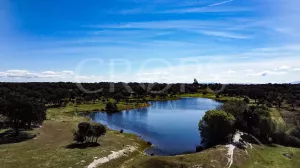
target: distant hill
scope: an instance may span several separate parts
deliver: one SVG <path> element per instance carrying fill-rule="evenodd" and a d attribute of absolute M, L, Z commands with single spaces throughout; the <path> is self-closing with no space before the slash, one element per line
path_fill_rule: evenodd
<path fill-rule="evenodd" d="M 292 82 L 291 84 L 300 84 L 300 81 L 294 81 L 296 82 Z"/>

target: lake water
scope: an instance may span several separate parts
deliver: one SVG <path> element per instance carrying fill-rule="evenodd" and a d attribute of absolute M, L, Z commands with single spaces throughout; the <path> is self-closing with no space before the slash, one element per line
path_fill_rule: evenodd
<path fill-rule="evenodd" d="M 149 102 L 153 105 L 146 108 L 130 110 L 112 114 L 101 112 L 89 114 L 93 121 L 102 123 L 112 129 L 119 130 L 123 129 L 126 132 L 133 133 L 141 136 L 145 141 L 149 141 L 154 145 L 150 148 L 145 152 L 157 155 L 170 155 L 181 154 L 187 152 L 195 152 L 196 146 L 200 144 L 201 138 L 198 129 L 198 125 L 199 121 L 204 115 L 207 110 L 214 109 L 221 104 L 220 103 L 210 99 L 200 98 L 183 98 L 179 100 Z"/>

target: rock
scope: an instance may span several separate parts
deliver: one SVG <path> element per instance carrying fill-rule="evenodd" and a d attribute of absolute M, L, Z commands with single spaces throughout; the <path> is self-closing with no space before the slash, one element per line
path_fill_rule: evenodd
<path fill-rule="evenodd" d="M 152 144 L 152 143 L 148 141 L 147 144 L 147 145 L 151 146 Z"/>
<path fill-rule="evenodd" d="M 124 131 L 122 128 L 120 131 L 121 135 Z"/>
<path fill-rule="evenodd" d="M 288 153 L 286 153 L 282 155 L 289 159 L 292 159 L 293 155 Z"/>
<path fill-rule="evenodd" d="M 85 163 L 87 161 L 83 160 L 82 159 L 81 163 Z"/>

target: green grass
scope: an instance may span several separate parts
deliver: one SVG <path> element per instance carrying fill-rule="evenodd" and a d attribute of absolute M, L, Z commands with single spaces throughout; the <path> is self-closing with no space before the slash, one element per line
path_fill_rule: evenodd
<path fill-rule="evenodd" d="M 275 146 L 271 147 L 262 145 L 262 146 L 257 145 L 253 145 L 253 149 L 247 149 L 247 153 L 241 149 L 235 148 L 234 151 L 233 163 L 231 168 L 292 168 L 298 168 L 300 164 L 300 149 L 296 148 L 292 148 L 279 146 Z M 138 155 L 135 160 L 133 160 L 124 165 L 125 167 L 132 168 L 130 167 L 139 168 L 148 168 L 159 167 L 172 168 L 199 167 L 224 168 L 228 162 L 227 149 L 223 146 L 217 146 L 216 148 L 212 148 L 199 153 L 178 156 L 168 157 L 154 156 L 156 157 L 144 156 Z M 291 160 L 282 155 L 287 153 L 292 155 Z"/>
<path fill-rule="evenodd" d="M 279 129 L 281 129 L 286 127 L 286 124 L 280 113 L 278 109 L 274 107 L 275 108 L 270 108 L 270 115 L 272 120 L 276 125 L 277 129 L 276 127 L 277 131 Z"/>
<path fill-rule="evenodd" d="M 232 97 L 224 96 L 220 95 L 218 99 L 216 95 L 217 94 L 209 93 L 205 94 L 201 93 L 183 93 L 185 94 L 180 94 L 177 96 L 182 97 L 194 97 L 205 98 L 212 99 L 217 101 L 221 101 L 223 102 L 233 100 L 243 100 L 243 98 L 236 97 Z"/>
<path fill-rule="evenodd" d="M 54 108 L 49 108 L 47 111 L 47 119 L 51 120 L 62 121 L 78 121 L 82 117 L 78 116 L 78 112 L 84 112 L 103 111 L 101 110 L 105 109 L 106 103 L 102 102 L 96 102 L 98 103 L 83 104 L 75 105 L 70 103 L 65 106 L 66 107 Z M 138 108 L 148 107 L 150 105 L 146 103 L 130 103 L 120 102 L 118 103 L 117 104 L 118 110 L 128 110 Z"/>
<path fill-rule="evenodd" d="M 278 146 L 271 147 L 265 146 L 255 146 L 252 150 L 248 150 L 248 151 L 250 155 L 249 159 L 245 162 L 241 168 L 298 168 L 300 164 L 300 149 L 298 148 L 294 148 Z M 286 153 L 291 154 L 293 155 L 291 159 L 287 158 L 282 155 Z"/>
<path fill-rule="evenodd" d="M 157 156 L 152 157 L 150 156 L 137 156 L 137 158 L 129 163 L 125 164 L 125 167 L 132 168 L 130 167 L 139 168 L 174 168 L 197 167 L 210 167 L 221 168 L 225 167 L 225 166 L 227 162 L 227 158 L 226 156 L 227 150 L 226 148 L 222 146 L 218 146 L 218 147 L 206 150 L 200 153 L 198 153 L 183 155 L 167 157 Z"/>
<path fill-rule="evenodd" d="M 14 144 L 0 145 L 0 156 L 1 168 L 38 168 L 42 167 L 47 168 L 57 168 L 64 167 L 81 168 L 86 166 L 93 161 L 93 157 L 103 157 L 111 154 L 111 151 L 117 151 L 123 149 L 125 145 L 137 146 L 141 152 L 147 147 L 145 143 L 134 135 L 117 133 L 116 131 L 108 130 L 107 134 L 99 139 L 101 146 L 92 148 L 82 149 L 68 149 L 64 147 L 72 142 L 72 134 L 71 130 L 75 128 L 77 123 L 73 122 L 46 121 L 43 126 L 39 131 L 39 134 L 36 139 Z"/>
<path fill-rule="evenodd" d="M 149 146 L 145 142 L 135 135 L 131 134 L 120 134 L 119 132 L 108 129 L 106 135 L 98 139 L 101 146 L 92 148 L 82 149 L 67 149 L 66 146 L 73 142 L 72 130 L 76 129 L 78 122 L 88 121 L 88 118 L 77 115 L 77 112 L 82 111 L 93 111 L 96 109 L 101 109 L 105 107 L 104 104 L 98 103 L 95 104 L 82 104 L 77 106 L 77 108 L 73 105 L 69 103 L 66 107 L 58 108 L 51 108 L 47 110 L 47 119 L 43 124 L 42 128 L 35 129 L 27 133 L 33 133 L 37 135 L 36 139 L 33 139 L 13 144 L 4 144 L 0 145 L 0 158 L 1 168 L 38 168 L 42 167 L 47 168 L 56 168 L 65 167 L 80 168 L 85 167 L 94 160 L 94 156 L 100 158 L 111 154 L 111 151 L 118 151 L 123 149 L 127 145 L 136 146 L 139 150 L 126 156 L 100 167 L 110 167 L 110 165 L 120 165 L 124 160 L 132 158 L 139 154 Z M 121 102 L 118 106 L 120 110 L 144 107 L 148 105 L 139 103 L 126 104 Z"/>

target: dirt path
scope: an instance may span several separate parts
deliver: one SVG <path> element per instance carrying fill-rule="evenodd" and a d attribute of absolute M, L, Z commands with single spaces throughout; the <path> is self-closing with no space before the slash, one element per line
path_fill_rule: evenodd
<path fill-rule="evenodd" d="M 244 134 L 238 131 L 234 136 L 232 140 L 233 141 L 232 144 L 226 145 L 226 146 L 228 149 L 227 155 L 228 157 L 227 168 L 230 168 L 232 166 L 233 162 L 234 150 L 236 147 L 235 145 L 241 140 L 241 135 L 242 135 Z"/>
<path fill-rule="evenodd" d="M 230 168 L 233 163 L 233 158 L 235 146 L 231 144 L 225 146 L 228 148 L 227 157 L 228 155 L 228 161 L 226 166 L 229 168 Z"/>
<path fill-rule="evenodd" d="M 93 161 L 91 164 L 89 164 L 88 168 L 95 168 L 101 165 L 110 161 L 111 160 L 117 159 L 121 157 L 127 155 L 125 154 L 131 153 L 137 150 L 137 148 L 132 146 L 127 146 L 126 148 L 117 152 L 112 151 L 112 154 L 109 155 L 105 157 L 103 157 Z"/>

